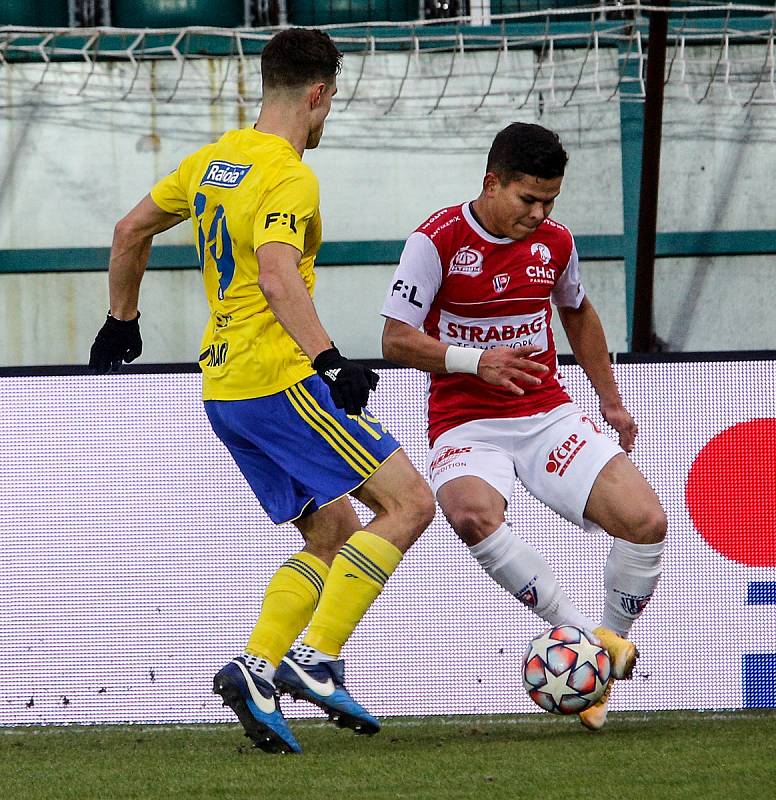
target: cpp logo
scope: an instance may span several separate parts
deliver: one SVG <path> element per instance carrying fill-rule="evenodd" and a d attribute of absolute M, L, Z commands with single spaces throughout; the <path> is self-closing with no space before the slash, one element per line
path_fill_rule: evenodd
<path fill-rule="evenodd" d="M 577 433 L 572 433 L 561 445 L 553 449 L 548 455 L 545 469 L 549 474 L 557 473 L 559 477 L 563 475 L 579 452 L 587 443 L 587 439 L 582 439 L 580 442 Z"/>

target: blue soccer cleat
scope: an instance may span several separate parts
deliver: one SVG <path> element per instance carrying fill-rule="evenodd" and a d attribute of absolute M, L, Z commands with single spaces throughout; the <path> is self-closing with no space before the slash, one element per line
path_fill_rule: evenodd
<path fill-rule="evenodd" d="M 225 705 L 234 711 L 245 730 L 245 735 L 253 741 L 255 746 L 266 752 L 273 753 L 302 753 L 301 748 L 290 729 L 279 708 L 277 695 L 271 683 L 250 673 L 242 657 L 237 657 L 224 666 L 213 678 L 213 691 L 222 697 Z"/>
<path fill-rule="evenodd" d="M 358 734 L 375 734 L 380 730 L 381 722 L 370 714 L 352 698 L 344 686 L 344 660 L 322 662 L 314 665 L 302 665 L 296 661 L 292 650 L 282 659 L 275 676 L 275 682 L 279 691 L 290 695 L 295 699 L 304 699 L 321 708 L 338 727 L 352 729 Z"/>

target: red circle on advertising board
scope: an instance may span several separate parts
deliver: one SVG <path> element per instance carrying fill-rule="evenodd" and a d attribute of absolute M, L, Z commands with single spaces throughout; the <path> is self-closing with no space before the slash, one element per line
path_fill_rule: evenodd
<path fill-rule="evenodd" d="M 737 424 L 723 431 L 709 441 L 699 453 L 691 467 L 686 486 L 686 502 L 696 528 L 711 547 L 730 559 L 750 566 L 769 567 L 776 566 L 776 419 L 764 418 Z"/>

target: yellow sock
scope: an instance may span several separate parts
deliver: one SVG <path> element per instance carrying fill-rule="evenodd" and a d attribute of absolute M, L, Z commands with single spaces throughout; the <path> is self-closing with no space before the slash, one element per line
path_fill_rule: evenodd
<path fill-rule="evenodd" d="M 367 531 L 357 531 L 350 537 L 334 559 L 320 602 L 312 618 L 311 624 L 303 643 L 324 653 L 337 657 L 342 647 L 382 589 L 385 583 L 401 561 L 403 553 L 391 543 L 381 537 Z"/>
<path fill-rule="evenodd" d="M 264 658 L 276 667 L 303 629 L 307 626 L 320 599 L 330 568 L 316 556 L 304 551 L 291 557 L 277 570 L 266 589 L 260 615 L 245 648 L 246 653 Z"/>

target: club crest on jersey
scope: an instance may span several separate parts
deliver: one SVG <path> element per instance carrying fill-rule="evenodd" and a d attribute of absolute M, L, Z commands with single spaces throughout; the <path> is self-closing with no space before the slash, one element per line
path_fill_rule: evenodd
<path fill-rule="evenodd" d="M 537 242 L 531 245 L 531 255 L 537 255 L 543 264 L 548 264 L 552 258 L 551 252 L 545 244 Z"/>
<path fill-rule="evenodd" d="M 253 165 L 234 164 L 230 162 L 217 160 L 210 162 L 199 185 L 211 185 L 223 188 L 234 188 L 241 182 Z"/>
<path fill-rule="evenodd" d="M 498 293 L 503 292 L 507 287 L 509 283 L 510 277 L 508 274 L 502 274 L 497 275 L 493 278 L 493 282 L 494 290 Z"/>
<path fill-rule="evenodd" d="M 481 274 L 483 262 L 483 254 L 479 251 L 469 246 L 464 246 L 457 251 L 450 262 L 449 275 L 456 274 L 461 274 L 473 277 Z"/>

